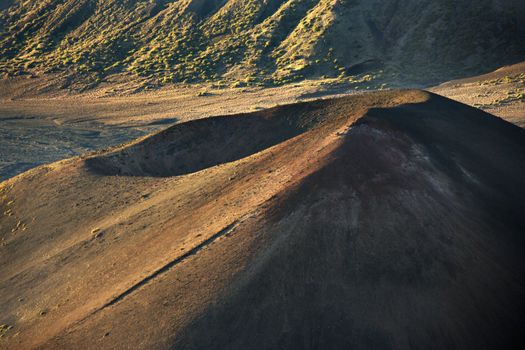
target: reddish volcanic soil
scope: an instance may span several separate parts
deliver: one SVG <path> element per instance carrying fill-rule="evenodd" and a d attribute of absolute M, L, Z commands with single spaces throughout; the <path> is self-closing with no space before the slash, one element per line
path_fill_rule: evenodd
<path fill-rule="evenodd" d="M 380 92 L 284 106 L 247 114 L 209 118 L 182 123 L 119 148 L 89 156 L 73 158 L 31 170 L 0 184 L 0 297 L 0 347 L 11 349 L 122 349 L 305 349 L 506 348 L 523 346 L 525 299 L 525 240 L 525 130 L 486 113 L 433 94 L 419 91 Z"/>

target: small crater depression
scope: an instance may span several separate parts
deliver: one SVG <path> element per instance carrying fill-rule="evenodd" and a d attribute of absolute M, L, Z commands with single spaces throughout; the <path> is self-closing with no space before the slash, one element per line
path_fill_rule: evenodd
<path fill-rule="evenodd" d="M 307 108 L 305 105 L 279 107 L 255 113 L 216 117 L 197 120 L 175 125 L 167 129 L 128 147 L 87 159 L 86 164 L 88 170 L 101 175 L 112 176 L 141 176 L 164 177 L 178 176 L 199 171 L 213 166 L 230 162 L 246 157 L 285 141 L 298 135 L 312 127 L 315 122 L 307 121 L 300 117 L 302 113 L 296 110 Z"/>

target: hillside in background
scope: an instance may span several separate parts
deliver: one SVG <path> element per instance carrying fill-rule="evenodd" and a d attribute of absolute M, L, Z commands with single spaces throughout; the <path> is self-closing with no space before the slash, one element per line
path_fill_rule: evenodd
<path fill-rule="evenodd" d="M 217 86 L 269 85 L 281 84 L 306 78 L 333 78 L 341 81 L 374 87 L 384 84 L 427 84 L 489 70 L 524 59 L 525 55 L 523 19 L 525 15 L 525 5 L 519 0 L 439 1 L 401 0 L 132 0 L 50 0 L 44 1 L 8 0 L 0 4 L 0 73 L 5 77 L 20 75 L 44 77 L 59 77 L 60 87 L 84 89 L 95 86 L 101 82 L 138 81 L 150 87 L 173 83 L 213 82 Z"/>
<path fill-rule="evenodd" d="M 146 349 L 150 350 L 383 349 L 525 349 L 525 153 L 525 0 L 0 0 L 0 349 Z"/>

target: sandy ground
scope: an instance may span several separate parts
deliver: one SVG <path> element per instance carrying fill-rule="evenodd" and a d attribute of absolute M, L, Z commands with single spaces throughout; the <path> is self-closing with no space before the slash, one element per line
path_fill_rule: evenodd
<path fill-rule="evenodd" d="M 523 242 L 525 183 L 525 130 L 478 110 L 423 91 L 385 92 L 298 104 L 234 116 L 201 119 L 179 124 L 142 140 L 114 149 L 39 167 L 0 183 L 0 349 L 255 349 L 484 348 L 508 348 L 513 339 L 523 342 L 524 278 Z"/>
<path fill-rule="evenodd" d="M 346 90 L 338 87 L 321 87 L 316 83 L 307 82 L 285 87 L 267 89 L 257 88 L 249 88 L 226 90 L 214 90 L 201 87 L 170 89 L 163 91 L 141 93 L 128 96 L 107 97 L 103 92 L 93 92 L 89 94 L 70 96 L 60 96 L 16 97 L 17 87 L 4 86 L 0 93 L 3 98 L 0 104 L 0 180 L 8 178 L 37 165 L 51 162 L 130 141 L 142 135 L 165 128 L 172 124 L 214 115 L 227 115 L 244 112 L 250 112 L 284 104 L 327 96 L 334 96 Z"/>
<path fill-rule="evenodd" d="M 125 89 L 116 95 L 111 85 L 79 95 L 69 95 L 65 92 L 52 91 L 44 95 L 40 89 L 36 97 L 30 88 L 39 84 L 33 79 L 19 78 L 11 81 L 3 81 L 0 90 L 0 181 L 38 165 L 131 141 L 136 138 L 175 123 L 216 115 L 227 115 L 244 112 L 249 112 L 289 103 L 356 93 L 343 86 L 327 84 L 319 81 L 308 81 L 288 86 L 272 88 L 243 88 L 227 90 L 216 90 L 204 86 L 169 88 L 156 91 L 147 91 L 126 95 Z M 525 126 L 525 62 L 481 76 L 449 82 L 429 90 L 436 93 L 481 109 L 521 126 Z"/>
<path fill-rule="evenodd" d="M 465 79 L 450 81 L 428 90 L 455 100 L 481 109 L 487 112 L 500 117 L 521 127 L 525 127 L 525 61 L 518 64 L 501 68 L 493 72 L 483 75 Z"/>
<path fill-rule="evenodd" d="M 50 120 L 58 124 L 93 121 L 110 125 L 135 126 L 142 126 L 158 122 L 164 123 L 189 120 L 202 117 L 254 111 L 278 105 L 350 92 L 345 86 L 325 81 L 306 81 L 290 85 L 272 88 L 252 87 L 229 89 L 214 89 L 208 86 L 170 87 L 152 91 L 146 91 L 130 94 L 108 95 L 104 87 L 84 93 L 69 95 L 65 91 L 35 94 L 28 92 L 26 84 L 38 84 L 30 79 L 19 79 L 11 81 L 3 80 L 0 86 L 0 118 L 24 117 L 39 120 Z"/>

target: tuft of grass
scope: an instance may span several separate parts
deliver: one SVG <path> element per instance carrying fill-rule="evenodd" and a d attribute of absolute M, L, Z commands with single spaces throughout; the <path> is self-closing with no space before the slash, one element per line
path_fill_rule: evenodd
<path fill-rule="evenodd" d="M 202 89 L 204 90 L 200 90 L 197 94 L 198 97 L 208 96 L 211 95 L 206 89 Z"/>
<path fill-rule="evenodd" d="M 1 324 L 0 327 L 0 338 L 2 338 L 14 327 L 11 325 L 5 324 Z"/>

